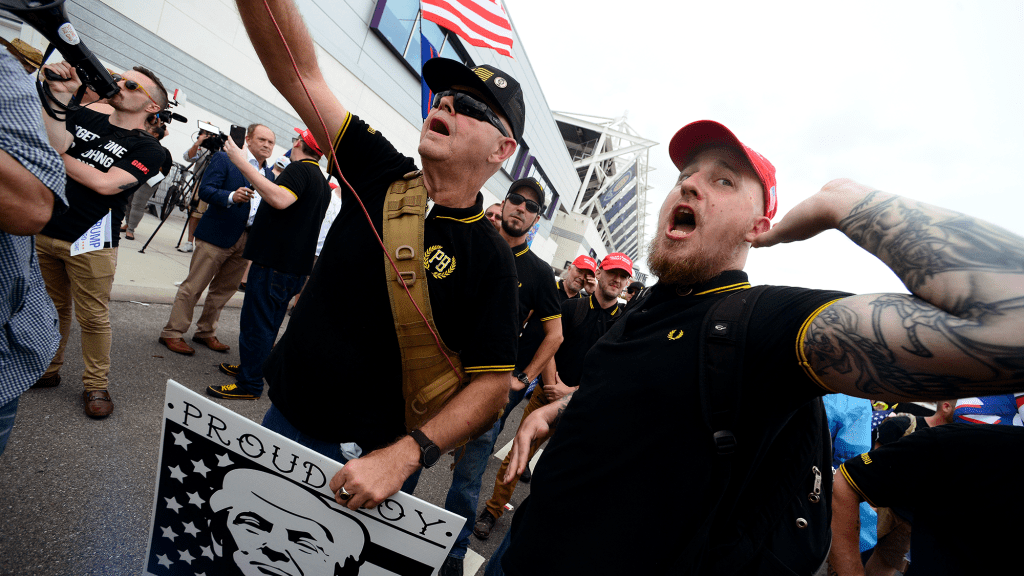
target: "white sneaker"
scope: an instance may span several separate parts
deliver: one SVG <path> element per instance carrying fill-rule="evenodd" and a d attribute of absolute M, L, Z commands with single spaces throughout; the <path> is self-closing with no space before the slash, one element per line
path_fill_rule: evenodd
<path fill-rule="evenodd" d="M 180 252 L 187 253 L 193 252 L 193 242 L 186 242 L 176 249 Z"/>

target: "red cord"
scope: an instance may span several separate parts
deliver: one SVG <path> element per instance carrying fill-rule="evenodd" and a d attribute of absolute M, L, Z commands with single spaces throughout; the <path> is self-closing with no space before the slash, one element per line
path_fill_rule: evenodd
<path fill-rule="evenodd" d="M 434 339 L 439 351 L 444 355 L 456 377 L 461 380 L 461 376 L 451 359 L 444 350 L 439 337 L 416 302 L 400 274 L 396 264 L 387 250 L 380 236 L 374 227 L 373 222 L 360 197 L 341 172 L 334 148 L 331 141 L 330 154 L 337 175 L 341 180 L 352 192 L 363 212 L 373 233 L 386 257 L 396 273 L 409 299 L 423 320 Z M 302 77 L 292 52 L 269 5 L 268 0 L 263 0 L 264 5 L 284 46 L 297 77 L 320 123 L 324 133 L 330 138 L 330 133 Z M 427 282 L 426 277 L 422 281 Z"/>

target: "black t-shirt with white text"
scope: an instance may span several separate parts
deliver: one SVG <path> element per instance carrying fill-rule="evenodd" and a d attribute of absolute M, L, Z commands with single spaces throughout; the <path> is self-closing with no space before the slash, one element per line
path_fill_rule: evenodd
<path fill-rule="evenodd" d="M 512 541 L 502 564 L 508 576 L 580 574 L 665 574 L 710 513 L 705 495 L 718 493 L 720 488 L 709 485 L 715 449 L 703 417 L 700 393 L 698 352 L 702 320 L 713 304 L 731 292 L 750 288 L 745 272 L 728 271 L 681 297 L 672 286 L 654 285 L 648 297 L 613 324 L 589 351 L 579 384 L 534 472 L 530 497 L 517 510 Z M 736 451 L 732 456 L 732 481 L 722 497 L 724 514 L 757 508 L 763 487 L 742 482 L 779 464 L 756 459 L 798 408 L 826 393 L 802 369 L 795 347 L 801 328 L 826 304 L 849 294 L 788 287 L 771 287 L 759 298 L 748 327 L 740 405 L 735 418 Z M 607 502 L 610 486 L 604 479 L 614 479 L 614 490 L 640 490 L 644 502 L 620 502 L 598 507 L 579 503 Z M 564 551 L 601 550 L 602 554 L 568 554 Z M 572 517 L 574 529 L 566 531 L 562 519 Z"/>
<path fill-rule="evenodd" d="M 102 195 L 68 177 L 66 190 L 69 208 L 65 213 L 50 220 L 40 233 L 48 236 L 69 242 L 74 242 L 109 211 L 120 212 L 122 219 L 127 199 L 140 185 L 157 173 L 164 159 L 164 151 L 155 138 L 140 130 L 127 130 L 111 125 L 108 116 L 86 108 L 69 113 L 66 123 L 67 130 L 73 134 L 73 141 L 66 154 L 104 173 L 113 167 L 124 170 L 137 179 L 137 184 L 114 195 Z M 119 236 L 116 231 L 112 233 L 112 246 L 117 248 Z"/>
<path fill-rule="evenodd" d="M 380 133 L 350 113 L 334 141 L 343 175 L 359 195 L 372 219 L 372 228 L 349 187 L 342 185 L 342 207 L 329 232 L 323 249 L 286 330 L 264 367 L 270 398 L 290 422 L 306 434 L 326 442 L 357 442 L 366 453 L 390 443 L 405 434 L 401 359 L 385 277 L 387 262 L 373 232 L 381 230 L 385 195 L 392 182 L 417 169 L 412 159 L 400 154 Z M 518 330 L 515 264 L 509 247 L 483 215 L 483 197 L 478 192 L 474 206 L 457 209 L 434 204 L 424 222 L 424 260 L 432 314 L 443 343 L 459 355 L 467 375 L 488 372 L 511 372 L 515 362 Z M 351 290 L 358 280 L 359 297 L 353 300 Z"/>
<path fill-rule="evenodd" d="M 243 254 L 245 258 L 279 272 L 297 275 L 308 275 L 312 269 L 320 227 L 330 201 L 330 188 L 317 163 L 309 159 L 290 163 L 273 182 L 298 197 L 293 203 L 283 209 L 277 209 L 265 201 L 261 202 L 254 219 Z"/>

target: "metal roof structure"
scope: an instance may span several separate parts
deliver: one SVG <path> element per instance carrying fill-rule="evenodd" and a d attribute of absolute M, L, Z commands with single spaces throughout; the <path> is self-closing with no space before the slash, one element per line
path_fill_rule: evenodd
<path fill-rule="evenodd" d="M 595 225 L 608 252 L 623 252 L 636 261 L 642 257 L 646 247 L 644 225 L 647 204 L 646 200 L 649 151 L 657 143 L 642 137 L 627 123 L 625 114 L 617 118 L 607 118 L 564 112 L 552 112 L 581 181 L 581 185 L 574 198 L 564 198 L 573 213 L 586 215 Z"/>

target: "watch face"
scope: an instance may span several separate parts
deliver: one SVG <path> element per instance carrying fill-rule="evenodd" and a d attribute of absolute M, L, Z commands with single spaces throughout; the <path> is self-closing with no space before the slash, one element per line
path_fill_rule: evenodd
<path fill-rule="evenodd" d="M 423 466 L 428 468 L 434 465 L 440 459 L 440 449 L 435 445 L 432 444 L 422 449 Z"/>

